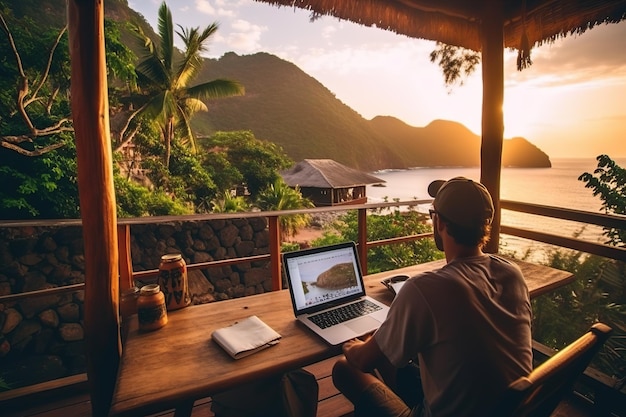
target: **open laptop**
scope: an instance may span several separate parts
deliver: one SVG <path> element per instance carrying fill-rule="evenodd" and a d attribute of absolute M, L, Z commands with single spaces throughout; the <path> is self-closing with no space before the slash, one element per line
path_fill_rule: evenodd
<path fill-rule="evenodd" d="M 385 319 L 389 308 L 384 304 L 366 295 L 355 243 L 348 242 L 333 245 L 290 252 L 283 254 L 283 263 L 294 311 L 296 318 L 332 345 L 337 345 L 353 338 L 361 336 L 376 330 Z"/>

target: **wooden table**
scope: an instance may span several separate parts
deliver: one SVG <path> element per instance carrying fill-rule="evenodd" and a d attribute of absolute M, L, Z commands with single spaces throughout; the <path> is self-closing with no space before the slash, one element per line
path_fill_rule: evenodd
<path fill-rule="evenodd" d="M 188 307 L 168 314 L 169 322 L 163 329 L 145 333 L 139 332 L 136 316 L 131 317 L 112 401 L 111 416 L 138 416 L 176 408 L 176 416 L 189 415 L 193 406 L 193 401 L 247 383 L 320 361 L 340 353 L 340 347 L 330 346 L 295 320 L 288 291 L 284 290 L 247 297 Z M 217 345 L 211 340 L 211 333 L 216 329 L 229 325 L 254 314 L 282 335 L 282 340 L 275 346 L 239 360 L 233 360 Z M 573 281 L 574 277 L 568 272 L 526 262 L 515 261 L 522 267 L 532 298 Z M 376 274 L 368 275 L 365 279 L 368 294 L 389 304 L 394 296 L 379 282 L 384 278 L 398 274 L 412 275 L 443 266 L 446 261 L 440 260 Z"/>

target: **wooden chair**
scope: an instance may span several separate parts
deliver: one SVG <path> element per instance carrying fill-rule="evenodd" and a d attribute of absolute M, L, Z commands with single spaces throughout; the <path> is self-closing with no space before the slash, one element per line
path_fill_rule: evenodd
<path fill-rule="evenodd" d="M 589 331 L 533 370 L 528 376 L 522 377 L 511 383 L 504 394 L 500 398 L 490 417 L 549 417 L 565 395 L 571 392 L 578 376 L 582 374 L 593 357 L 608 338 L 613 330 L 603 323 L 595 323 Z"/>

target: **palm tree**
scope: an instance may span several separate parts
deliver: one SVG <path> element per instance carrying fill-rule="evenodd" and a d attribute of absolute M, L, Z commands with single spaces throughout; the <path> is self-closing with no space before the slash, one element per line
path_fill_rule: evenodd
<path fill-rule="evenodd" d="M 294 189 L 290 188 L 280 177 L 276 182 L 258 193 L 257 205 L 260 209 L 265 211 L 272 210 L 289 210 L 315 207 L 309 199 L 303 197 L 298 186 Z M 299 228 L 309 225 L 310 219 L 310 215 L 306 214 L 292 214 L 294 215 L 280 216 L 280 226 L 281 240 L 285 240 L 286 237 L 295 235 Z"/>
<path fill-rule="evenodd" d="M 132 114 L 127 123 L 127 127 L 136 115 L 145 115 L 158 124 L 165 144 L 165 165 L 169 166 L 172 140 L 178 135 L 182 143 L 190 145 L 195 152 L 196 148 L 195 137 L 191 129 L 190 119 L 198 110 L 207 111 L 207 105 L 201 100 L 209 98 L 219 98 L 244 94 L 244 87 L 234 80 L 218 79 L 192 86 L 190 84 L 198 74 L 203 64 L 201 53 L 207 50 L 206 42 L 218 30 L 218 24 L 214 22 L 202 31 L 198 28 L 184 28 L 178 25 L 180 31 L 176 32 L 186 46 L 178 63 L 174 58 L 177 52 L 174 45 L 172 14 L 164 1 L 158 10 L 158 28 L 159 44 L 157 45 L 145 34 L 139 26 L 134 26 L 134 32 L 142 43 L 141 46 L 144 51 L 143 59 L 136 68 L 140 85 L 145 86 L 148 93 L 142 98 L 146 101 Z"/>

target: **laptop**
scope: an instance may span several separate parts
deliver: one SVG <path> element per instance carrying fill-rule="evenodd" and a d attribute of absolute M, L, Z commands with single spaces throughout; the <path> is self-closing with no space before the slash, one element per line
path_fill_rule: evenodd
<path fill-rule="evenodd" d="M 336 345 L 371 332 L 377 329 L 387 316 L 388 306 L 366 295 L 355 242 L 348 242 L 338 244 L 283 253 L 283 263 L 296 319 L 300 321 L 332 345 Z"/>

